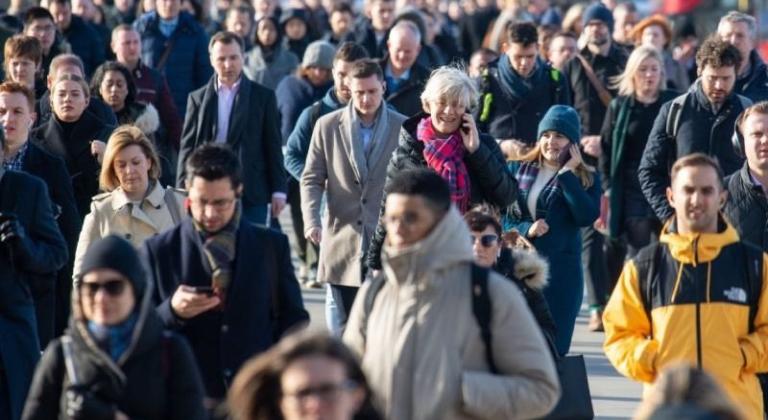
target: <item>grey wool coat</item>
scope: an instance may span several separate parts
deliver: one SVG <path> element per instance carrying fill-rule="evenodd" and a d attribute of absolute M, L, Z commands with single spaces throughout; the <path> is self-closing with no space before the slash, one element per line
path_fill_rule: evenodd
<path fill-rule="evenodd" d="M 382 104 L 379 126 L 375 130 L 367 159 L 361 138 L 353 138 L 353 124 L 350 105 L 320 118 L 315 126 L 301 182 L 301 204 L 305 228 L 322 227 L 322 233 L 317 280 L 323 282 L 346 286 L 360 286 L 362 278 L 362 261 L 377 225 L 388 163 L 397 146 L 400 129 L 406 117 Z M 327 206 L 322 222 L 320 213 L 321 199 L 325 191 Z"/>

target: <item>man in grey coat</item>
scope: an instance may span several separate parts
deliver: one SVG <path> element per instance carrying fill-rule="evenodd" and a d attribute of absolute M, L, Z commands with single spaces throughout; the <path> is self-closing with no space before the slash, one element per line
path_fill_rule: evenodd
<path fill-rule="evenodd" d="M 328 285 L 327 305 L 336 309 L 329 313 L 328 324 L 331 331 L 338 333 L 344 324 L 364 275 L 363 259 L 378 221 L 379 208 L 383 193 L 387 164 L 397 145 L 399 132 L 405 117 L 387 107 L 383 100 L 384 78 L 382 70 L 377 62 L 370 60 L 360 60 L 354 64 L 349 76 L 352 99 L 349 105 L 320 118 L 314 130 L 301 183 L 302 208 L 306 238 L 317 244 L 321 244 L 317 280 Z M 324 224 L 320 215 L 321 201 L 324 191 L 327 195 L 327 209 Z"/>

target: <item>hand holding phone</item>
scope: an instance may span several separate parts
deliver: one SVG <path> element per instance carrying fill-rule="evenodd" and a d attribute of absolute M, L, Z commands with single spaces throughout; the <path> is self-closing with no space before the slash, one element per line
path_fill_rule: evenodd
<path fill-rule="evenodd" d="M 182 319 L 189 319 L 217 307 L 221 304 L 221 299 L 217 296 L 213 288 L 205 286 L 200 286 L 196 287 L 182 284 L 177 289 L 172 295 L 170 304 L 173 311 L 176 316 Z M 211 295 L 207 294 L 210 289 Z"/>
<path fill-rule="evenodd" d="M 474 119 L 471 114 L 465 113 L 462 118 L 460 130 L 464 146 L 467 152 L 474 153 L 478 148 L 480 143 L 479 136 Z"/>
<path fill-rule="evenodd" d="M 215 290 L 210 286 L 192 286 L 192 291 L 197 294 L 203 294 L 209 297 L 214 295 L 215 294 Z"/>

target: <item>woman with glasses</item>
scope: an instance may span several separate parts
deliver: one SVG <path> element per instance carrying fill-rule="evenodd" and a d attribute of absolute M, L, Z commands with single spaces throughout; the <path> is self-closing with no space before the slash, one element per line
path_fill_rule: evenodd
<path fill-rule="evenodd" d="M 116 420 L 140 419 L 151 420 L 181 419 L 203 420 L 206 415 L 202 405 L 203 388 L 192 352 L 185 340 L 174 333 L 164 331 L 163 323 L 155 312 L 150 289 L 136 251 L 129 242 L 112 235 L 95 242 L 83 258 L 81 275 L 72 296 L 72 314 L 67 332 L 48 346 L 36 370 L 22 418 L 26 420 L 61 419 Z"/>
<path fill-rule="evenodd" d="M 90 213 L 85 218 L 77 246 L 73 272 L 75 277 L 79 275 L 83 257 L 91 244 L 98 239 L 111 234 L 119 235 L 138 248 L 145 240 L 178 224 L 186 213 L 183 207 L 185 195 L 172 188 L 163 186 L 158 180 L 161 172 L 157 155 L 152 143 L 138 127 L 125 125 L 116 129 L 111 135 L 105 152 L 99 180 L 101 188 L 106 192 L 93 197 Z"/>
<path fill-rule="evenodd" d="M 534 149 L 520 160 L 510 163 L 510 168 L 515 175 L 520 191 L 515 204 L 509 209 L 503 226 L 505 230 L 514 229 L 532 242 L 538 252 L 550 262 L 550 275 L 549 286 L 544 289 L 544 295 L 551 311 L 557 329 L 555 339 L 558 354 L 562 356 L 568 353 L 575 324 L 582 302 L 584 284 L 581 255 L 582 245 L 580 228 L 592 225 L 599 216 L 600 186 L 599 178 L 594 168 L 586 165 L 582 159 L 578 144 L 581 137 L 581 126 L 579 116 L 572 107 L 561 105 L 555 105 L 549 109 L 538 125 L 538 141 Z"/>
<path fill-rule="evenodd" d="M 514 250 L 507 246 L 502 238 L 502 228 L 498 217 L 481 207 L 469 211 L 464 215 L 464 219 L 470 229 L 475 264 L 482 267 L 491 268 L 516 284 L 522 292 L 550 348 L 552 355 L 556 358 L 554 344 L 556 327 L 547 303 L 542 293 L 548 282 L 549 264 L 534 251 Z"/>
<path fill-rule="evenodd" d="M 325 334 L 301 332 L 287 337 L 271 349 L 246 363 L 235 378 L 228 394 L 229 415 L 235 420 L 272 420 L 276 419 L 295 420 L 310 418 L 320 418 L 332 420 L 344 420 L 357 419 L 376 420 L 380 418 L 372 403 L 372 394 L 365 377 L 354 354 L 340 341 Z"/>

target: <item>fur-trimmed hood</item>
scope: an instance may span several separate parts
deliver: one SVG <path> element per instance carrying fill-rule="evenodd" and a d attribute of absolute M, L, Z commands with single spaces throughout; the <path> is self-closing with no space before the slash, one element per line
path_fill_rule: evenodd
<path fill-rule="evenodd" d="M 116 114 L 120 124 L 130 124 L 139 128 L 146 136 L 150 137 L 156 133 L 160 127 L 160 118 L 157 109 L 151 104 L 146 104 L 135 102 L 125 108 Z"/>
<path fill-rule="evenodd" d="M 547 286 L 549 277 L 549 265 L 547 261 L 534 251 L 504 248 L 502 251 L 497 263 L 496 269 L 502 274 L 508 277 L 513 277 L 525 283 L 525 285 L 535 290 L 541 291 Z"/>

